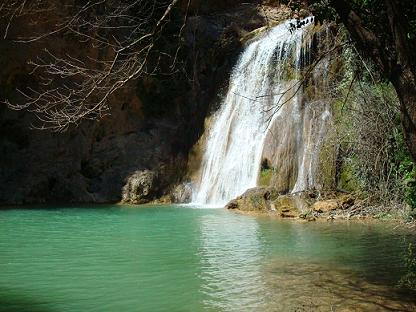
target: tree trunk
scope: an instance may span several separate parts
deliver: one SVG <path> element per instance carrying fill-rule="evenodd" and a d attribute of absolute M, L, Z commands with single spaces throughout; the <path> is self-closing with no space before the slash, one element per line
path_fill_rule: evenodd
<path fill-rule="evenodd" d="M 335 9 L 354 40 L 361 54 L 371 58 L 384 76 L 390 80 L 396 91 L 400 102 L 401 114 L 401 120 L 403 127 L 403 131 L 405 140 L 413 160 L 416 161 L 416 56 L 415 54 L 416 48 L 406 37 L 406 32 L 403 27 L 403 15 L 401 10 L 406 9 L 401 6 L 400 0 L 386 0 L 384 1 L 387 12 L 388 23 L 386 31 L 390 33 L 392 42 L 389 42 L 389 47 L 385 46 L 376 34 L 365 26 L 361 17 L 353 10 L 349 1 L 345 0 L 330 0 L 330 4 Z"/>
<path fill-rule="evenodd" d="M 412 156 L 413 160 L 416 160 L 416 81 L 415 77 L 410 69 L 407 68 L 400 71 L 402 73 L 392 76 L 392 82 L 395 88 L 400 101 L 401 113 L 401 119 L 403 127 L 403 131 L 406 143 L 410 152 Z"/>
<path fill-rule="evenodd" d="M 385 0 L 385 4 L 387 9 L 387 14 L 396 54 L 395 62 L 390 62 L 390 68 L 387 76 L 390 76 L 390 80 L 395 88 L 400 101 L 401 111 L 401 119 L 403 127 L 403 131 L 406 143 L 414 161 L 416 161 L 416 79 L 414 46 L 407 40 L 405 31 L 402 20 L 403 16 L 402 12 L 403 8 L 399 0 Z"/>

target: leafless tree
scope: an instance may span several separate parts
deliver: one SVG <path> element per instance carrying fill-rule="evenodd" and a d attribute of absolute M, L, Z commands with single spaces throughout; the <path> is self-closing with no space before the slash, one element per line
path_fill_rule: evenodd
<path fill-rule="evenodd" d="M 84 54 L 57 53 L 50 49 L 45 49 L 43 54 L 30 62 L 35 73 L 42 78 L 39 88 L 29 88 L 19 91 L 23 96 L 25 101 L 17 103 L 5 100 L 9 108 L 17 110 L 26 109 L 36 114 L 40 121 L 39 128 L 57 131 L 65 131 L 69 126 L 79 124 L 82 120 L 99 118 L 110 113 L 109 100 L 114 93 L 131 81 L 155 72 L 158 68 L 162 58 L 168 58 L 171 68 L 175 67 L 178 52 L 169 55 L 158 48 L 157 43 L 171 18 L 174 9 L 181 0 L 90 0 L 79 6 L 75 0 L 68 0 L 61 2 L 53 0 L 39 0 L 35 1 L 19 0 L 5 1 L 0 7 L 0 18 L 4 21 L 3 37 L 7 38 L 14 21 L 20 18 L 40 19 L 40 15 L 63 9 L 57 6 L 65 6 L 65 14 L 49 31 L 39 30 L 35 35 L 13 38 L 13 40 L 25 44 L 36 43 L 64 36 L 73 37 L 80 46 L 87 45 L 95 51 L 94 55 Z M 186 21 L 188 8 L 181 16 L 182 26 L 176 34 L 179 39 Z M 187 0 L 187 9 L 191 1 Z"/>

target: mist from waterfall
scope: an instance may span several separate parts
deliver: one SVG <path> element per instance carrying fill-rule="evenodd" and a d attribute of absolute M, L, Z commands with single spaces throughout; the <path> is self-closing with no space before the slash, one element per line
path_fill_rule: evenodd
<path fill-rule="evenodd" d="M 317 141 L 324 134 L 329 114 L 328 107 L 321 105 L 319 110 L 303 107 L 303 85 L 300 79 L 299 70 L 312 61 L 310 52 L 312 43 L 311 31 L 313 23 L 297 29 L 291 29 L 290 24 L 296 21 L 290 20 L 267 31 L 263 36 L 247 45 L 231 75 L 228 91 L 219 109 L 213 117 L 212 123 L 206 134 L 206 144 L 201 165 L 199 180 L 193 194 L 193 203 L 221 206 L 250 188 L 255 187 L 259 176 L 262 158 L 267 156 L 281 173 L 282 179 L 286 181 L 286 189 L 292 183 L 290 191 L 295 192 L 314 187 L 317 163 L 318 145 Z M 318 121 L 317 125 L 312 120 Z"/>

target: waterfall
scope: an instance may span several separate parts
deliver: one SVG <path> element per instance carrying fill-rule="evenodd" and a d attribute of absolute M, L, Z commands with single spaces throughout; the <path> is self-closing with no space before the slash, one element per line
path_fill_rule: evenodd
<path fill-rule="evenodd" d="M 290 20 L 269 30 L 261 37 L 247 45 L 231 75 L 228 91 L 219 109 L 213 117 L 211 128 L 207 129 L 206 142 L 199 180 L 193 194 L 193 203 L 200 204 L 223 205 L 248 189 L 256 186 L 260 171 L 260 165 L 263 157 L 267 156 L 282 173 L 282 177 L 289 181 L 291 176 L 297 175 L 290 191 L 299 191 L 313 186 L 317 160 L 310 156 L 317 153 L 317 139 L 322 136 L 329 111 L 327 107 L 320 110 L 305 108 L 303 104 L 303 85 L 300 81 L 299 70 L 311 61 L 310 50 L 312 42 L 311 36 L 312 22 L 301 28 L 290 27 L 297 22 Z M 322 120 L 316 125 L 310 121 Z"/>

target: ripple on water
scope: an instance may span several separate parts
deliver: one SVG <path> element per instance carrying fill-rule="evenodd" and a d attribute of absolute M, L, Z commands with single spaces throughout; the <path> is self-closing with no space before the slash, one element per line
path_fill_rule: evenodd
<path fill-rule="evenodd" d="M 137 208 L 109 207 L 102 209 L 12 210 L 0 212 L 0 311 L 237 311 L 337 311 L 383 311 L 387 310 L 416 311 L 412 296 L 400 296 L 392 287 L 403 270 L 400 255 L 406 245 L 403 236 L 380 225 L 346 224 L 301 224 L 233 214 L 221 209 L 188 209 L 184 207 L 165 207 Z M 408 240 L 416 237 L 407 234 Z"/>

